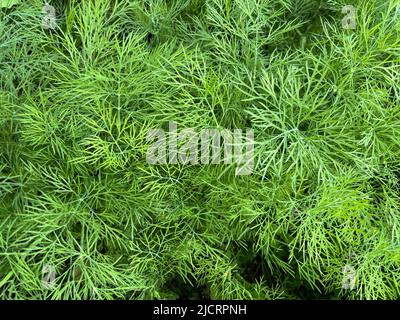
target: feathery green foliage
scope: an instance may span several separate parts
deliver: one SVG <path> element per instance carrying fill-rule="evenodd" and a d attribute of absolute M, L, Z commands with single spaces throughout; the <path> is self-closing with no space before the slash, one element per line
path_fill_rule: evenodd
<path fill-rule="evenodd" d="M 0 299 L 172 299 L 176 298 L 247 299 L 396 299 L 400 298 L 400 147 L 400 3 L 396 0 L 89 0 L 49 1 L 57 10 L 57 26 L 54 30 L 42 28 L 42 2 L 35 0 L 6 5 L 0 0 Z M 255 132 L 255 170 L 251 176 L 235 176 L 233 167 L 223 165 L 174 165 L 154 166 L 146 162 L 147 134 L 151 129 L 164 127 L 170 121 L 176 121 L 181 128 L 252 128 Z M 350 4 L 357 8 L 357 29 L 344 30 L 342 8 Z M 343 267 L 351 266 L 356 272 L 356 287 L 349 291 L 342 287 Z M 56 269 L 55 288 L 42 287 L 42 268 L 48 264 Z"/>

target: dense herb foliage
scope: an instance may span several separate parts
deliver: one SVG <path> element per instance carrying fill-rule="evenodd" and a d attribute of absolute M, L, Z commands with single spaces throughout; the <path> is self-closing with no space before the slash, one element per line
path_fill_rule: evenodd
<path fill-rule="evenodd" d="M 0 299 L 307 299 L 395 299 L 400 297 L 400 145 L 400 4 L 398 0 L 90 0 L 50 1 L 57 13 L 57 28 L 42 28 L 42 1 L 12 1 L 7 5 L 0 6 Z M 163 128 L 172 120 L 182 128 L 252 128 L 255 133 L 255 167 L 252 175 L 236 176 L 233 165 L 151 165 L 146 161 L 147 133 L 154 128 Z M 352 4 L 356 9 L 356 29 L 343 29 L 343 6 Z M 53 266 L 57 274 L 54 288 L 42 286 L 43 266 Z M 354 268 L 356 288 L 343 287 L 344 267 Z"/>

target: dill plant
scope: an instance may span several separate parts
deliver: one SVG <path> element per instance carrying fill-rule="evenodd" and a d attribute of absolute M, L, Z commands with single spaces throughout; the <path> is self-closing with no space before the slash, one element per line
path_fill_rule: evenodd
<path fill-rule="evenodd" d="M 144 0 L 48 1 L 56 10 L 56 29 L 42 28 L 42 1 L 0 1 L 0 299 L 8 299 L 334 299 L 398 299 L 400 278 L 399 119 L 400 6 L 397 0 L 265 0 Z M 170 120 L 182 127 L 201 129 L 212 127 L 230 129 L 251 127 L 255 132 L 255 169 L 253 175 L 237 177 L 230 165 L 173 165 L 153 166 L 146 162 L 147 134 L 151 129 L 165 127 Z M 342 9 L 347 4 L 357 8 L 356 30 L 342 29 Z M 52 265 L 57 276 L 53 288 L 41 284 L 43 267 Z M 356 279 L 354 289 L 342 286 L 345 266 L 353 268 Z"/>

